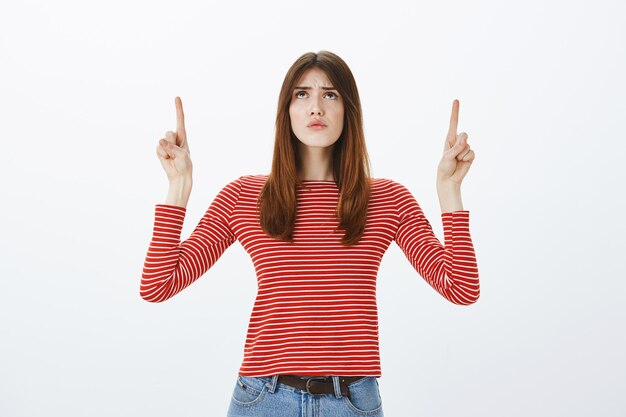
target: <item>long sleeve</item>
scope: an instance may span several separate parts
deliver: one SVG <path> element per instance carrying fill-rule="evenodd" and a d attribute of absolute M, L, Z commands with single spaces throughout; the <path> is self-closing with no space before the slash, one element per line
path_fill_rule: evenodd
<path fill-rule="evenodd" d="M 230 245 L 237 239 L 230 227 L 230 218 L 239 198 L 241 187 L 241 176 L 222 188 L 209 207 L 188 239 L 181 243 L 180 237 L 187 208 L 164 204 L 156 204 L 155 210 L 153 234 L 144 263 L 140 287 L 140 294 L 143 299 L 150 302 L 162 302 L 172 297 L 187 287 L 205 273 L 219 258 Z"/>
<path fill-rule="evenodd" d="M 453 304 L 468 305 L 476 302 L 480 294 L 478 268 L 469 229 L 469 210 L 464 210 L 441 213 L 444 235 L 444 246 L 436 237 L 429 222 L 414 197 L 406 187 L 399 183 L 395 183 L 395 202 L 399 219 L 399 225 L 394 239 L 415 269 L 429 284 L 433 288 Z"/>

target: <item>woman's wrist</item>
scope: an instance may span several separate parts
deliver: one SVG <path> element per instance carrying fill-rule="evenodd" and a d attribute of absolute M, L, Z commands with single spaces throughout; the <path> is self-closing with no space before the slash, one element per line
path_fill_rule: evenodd
<path fill-rule="evenodd" d="M 191 177 L 181 177 L 170 181 L 169 186 L 168 192 L 165 203 L 166 204 L 178 206 L 186 208 L 192 188 L 193 182 Z"/>
<path fill-rule="evenodd" d="M 442 213 L 449 212 L 464 210 L 461 197 L 461 189 L 460 185 L 454 183 L 442 181 L 437 181 L 437 191 L 439 199 L 441 211 Z"/>

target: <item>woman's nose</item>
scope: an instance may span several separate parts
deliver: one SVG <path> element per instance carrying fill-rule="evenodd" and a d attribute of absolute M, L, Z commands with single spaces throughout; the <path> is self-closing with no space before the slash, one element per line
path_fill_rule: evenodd
<path fill-rule="evenodd" d="M 315 98 L 311 100 L 311 104 L 310 113 L 311 115 L 315 114 L 322 115 L 323 111 L 321 103 L 319 102 L 319 98 Z"/>

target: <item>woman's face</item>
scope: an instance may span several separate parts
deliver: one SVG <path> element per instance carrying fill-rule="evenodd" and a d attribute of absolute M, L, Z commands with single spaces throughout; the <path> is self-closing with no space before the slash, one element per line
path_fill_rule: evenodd
<path fill-rule="evenodd" d="M 292 93 L 289 111 L 292 129 L 297 138 L 305 145 L 313 147 L 327 147 L 333 145 L 339 137 L 343 129 L 344 111 L 344 104 L 342 98 L 332 84 L 324 71 L 318 68 L 311 68 L 303 74 Z"/>

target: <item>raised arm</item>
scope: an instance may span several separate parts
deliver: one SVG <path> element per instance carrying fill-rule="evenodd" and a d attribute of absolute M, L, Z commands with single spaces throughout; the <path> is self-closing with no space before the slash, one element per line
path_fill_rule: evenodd
<path fill-rule="evenodd" d="M 164 138 L 160 139 L 156 152 L 169 181 L 169 189 L 165 204 L 157 204 L 155 210 L 153 234 L 145 260 L 140 286 L 140 294 L 143 299 L 150 302 L 161 302 L 170 298 L 188 286 L 207 271 L 236 239 L 230 228 L 230 217 L 239 196 L 240 188 L 240 178 L 229 183 L 219 192 L 189 238 L 181 244 L 180 237 L 186 212 L 186 206 L 192 189 L 192 167 L 181 98 L 175 97 L 177 127 L 175 132 L 167 131 Z"/>

